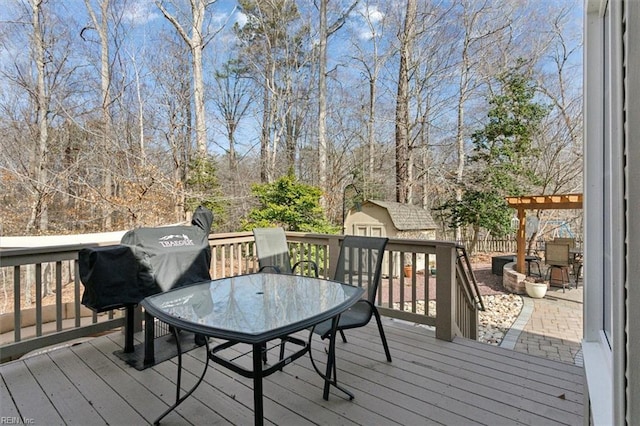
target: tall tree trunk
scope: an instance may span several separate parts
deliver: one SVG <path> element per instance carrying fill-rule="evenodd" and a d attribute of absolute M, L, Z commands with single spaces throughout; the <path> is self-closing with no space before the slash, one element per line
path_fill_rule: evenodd
<path fill-rule="evenodd" d="M 197 154 L 199 158 L 203 159 L 207 157 L 207 134 L 205 110 L 202 53 L 205 46 L 205 40 L 202 30 L 206 8 L 215 2 L 215 0 L 191 0 L 191 35 L 187 34 L 185 30 L 176 17 L 171 14 L 166 10 L 161 1 L 156 1 L 156 4 L 163 14 L 166 19 L 171 23 L 190 49 L 192 62 L 193 82 L 193 90 L 195 114 L 195 126 Z"/>
<path fill-rule="evenodd" d="M 376 99 L 377 69 L 369 80 L 369 119 L 367 122 L 367 142 L 369 154 L 369 161 L 367 178 L 369 182 L 373 182 L 373 177 L 376 175 L 375 170 L 376 128 Z M 377 68 L 377 63 L 373 65 Z"/>
<path fill-rule="evenodd" d="M 262 128 L 260 140 L 260 179 L 261 183 L 267 183 L 269 180 L 269 146 L 270 142 L 271 114 L 270 90 L 268 86 L 268 82 L 267 81 L 263 89 L 263 107 Z"/>
<path fill-rule="evenodd" d="M 29 221 L 25 230 L 29 231 L 37 225 L 39 230 L 44 231 L 48 228 L 47 201 L 46 189 L 47 171 L 45 167 L 48 155 L 48 116 L 49 104 L 45 79 L 45 43 L 41 20 L 42 10 L 42 0 L 32 0 L 30 4 L 32 11 L 33 41 L 35 53 L 34 59 L 37 71 L 36 103 L 37 113 L 38 136 L 35 148 L 32 151 L 30 168 L 33 179 L 34 190 L 31 205 Z"/>
<path fill-rule="evenodd" d="M 415 21 L 417 13 L 417 7 L 416 0 L 407 0 L 404 27 L 401 40 L 400 57 L 400 63 L 396 104 L 396 202 L 405 203 L 409 201 L 409 179 L 410 175 L 409 170 L 410 164 L 409 143 L 409 63 L 412 52 L 412 44 L 415 33 Z"/>
<path fill-rule="evenodd" d="M 112 164 L 113 158 L 112 118 L 110 109 L 112 101 L 110 89 L 111 83 L 111 76 L 109 62 L 109 54 L 108 13 L 110 0 L 102 0 L 100 3 L 100 19 L 99 21 L 89 0 L 85 0 L 85 4 L 93 24 L 93 29 L 97 32 L 100 39 L 101 58 L 100 63 L 101 89 L 101 110 L 103 121 L 102 147 L 103 189 L 103 197 L 104 201 L 102 209 L 103 225 L 105 229 L 110 229 L 112 224 L 112 215 L 111 200 L 113 188 Z"/>
<path fill-rule="evenodd" d="M 201 32 L 202 30 L 202 22 L 204 18 L 204 6 L 202 2 L 198 2 L 197 14 L 194 11 L 194 23 L 192 33 L 191 43 L 193 66 L 193 73 L 195 120 L 196 141 L 197 153 L 198 157 L 202 159 L 207 157 L 207 134 L 204 90 L 202 52 L 204 46 Z"/>
<path fill-rule="evenodd" d="M 463 130 L 464 126 L 464 92 L 462 91 L 462 87 L 466 84 L 465 77 L 465 73 L 461 73 L 461 90 L 458 100 L 457 111 L 456 147 L 457 155 L 456 180 L 455 191 L 456 201 L 460 202 L 462 200 L 463 192 L 463 179 L 465 164 L 465 155 Z M 462 235 L 460 226 L 457 226 L 455 230 L 455 241 L 461 241 Z"/>
<path fill-rule="evenodd" d="M 320 0 L 319 51 L 318 90 L 318 173 L 319 185 L 325 195 L 328 191 L 328 187 L 327 154 L 328 150 L 326 136 L 327 96 L 327 46 L 329 37 L 341 28 L 344 24 L 348 16 L 358 3 L 359 0 L 355 0 L 338 18 L 338 19 L 329 26 L 327 20 L 327 8 L 329 0 Z M 321 203 L 326 206 L 326 201 L 323 196 Z"/>
<path fill-rule="evenodd" d="M 132 56 L 131 60 L 133 65 L 134 72 L 136 85 L 136 99 L 138 103 L 138 122 L 139 128 L 138 130 L 139 140 L 138 144 L 139 146 L 141 163 L 143 167 L 146 165 L 145 133 L 144 130 L 144 102 L 142 96 L 141 84 L 139 72 L 135 57 Z"/>
<path fill-rule="evenodd" d="M 318 183 L 324 194 L 326 194 L 327 188 L 327 153 L 326 130 L 326 99 L 327 85 L 326 81 L 328 32 L 327 21 L 327 6 L 328 0 L 320 0 L 320 7 L 319 63 L 318 80 Z M 323 195 L 321 200 L 321 204 L 326 205 L 326 201 Z"/>

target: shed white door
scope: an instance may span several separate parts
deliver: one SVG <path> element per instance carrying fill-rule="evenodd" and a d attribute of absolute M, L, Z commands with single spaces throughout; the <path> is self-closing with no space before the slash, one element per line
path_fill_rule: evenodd
<path fill-rule="evenodd" d="M 377 224 L 373 225 L 362 224 L 354 225 L 354 235 L 360 236 L 383 237 L 385 236 L 385 234 L 383 226 Z"/>

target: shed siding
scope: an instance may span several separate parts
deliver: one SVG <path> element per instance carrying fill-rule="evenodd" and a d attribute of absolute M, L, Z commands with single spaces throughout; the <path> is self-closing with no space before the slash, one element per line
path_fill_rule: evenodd
<path fill-rule="evenodd" d="M 347 234 L 358 235 L 383 236 L 392 238 L 397 236 L 397 231 L 394 227 L 387 211 L 381 207 L 369 204 L 362 206 L 360 211 L 351 210 L 345 220 L 345 228 Z M 363 233 L 363 228 L 366 228 L 367 232 Z"/>

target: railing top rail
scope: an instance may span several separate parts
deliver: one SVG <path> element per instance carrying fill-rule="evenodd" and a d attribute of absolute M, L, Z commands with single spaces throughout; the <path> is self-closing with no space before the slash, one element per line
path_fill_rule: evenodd
<path fill-rule="evenodd" d="M 457 249 L 460 254 L 458 256 L 458 262 L 461 258 L 464 259 L 464 264 L 463 268 L 469 279 L 470 277 L 471 281 L 472 287 L 466 290 L 471 293 L 474 301 L 480 308 L 480 310 L 485 311 L 485 307 L 484 302 L 481 296 L 477 281 L 473 272 L 470 261 L 465 248 L 463 245 L 458 245 Z"/>
<path fill-rule="evenodd" d="M 80 250 L 84 248 L 93 247 L 104 245 L 108 245 L 119 244 L 119 242 L 115 242 L 106 244 L 92 243 L 88 243 L 68 245 L 69 244 L 61 245 L 57 245 L 33 247 L 0 248 L 0 256 L 7 256 L 31 254 L 54 253 L 72 252 Z"/>
<path fill-rule="evenodd" d="M 102 244 L 86 244 L 66 245 L 39 247 L 32 247 L 5 249 L 0 249 L 0 267 L 7 267 L 27 264 L 31 264 L 51 262 L 76 259 L 80 250 L 84 248 L 100 246 Z"/>

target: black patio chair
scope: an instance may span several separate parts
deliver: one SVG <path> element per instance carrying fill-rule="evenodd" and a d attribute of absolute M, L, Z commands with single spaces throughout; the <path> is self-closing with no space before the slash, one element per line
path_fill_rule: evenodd
<path fill-rule="evenodd" d="M 295 274 L 298 268 L 308 264 L 316 278 L 319 274 L 317 264 L 310 260 L 301 260 L 292 265 L 288 246 L 284 229 L 280 227 L 274 227 L 272 228 L 254 228 L 253 232 L 258 259 L 260 272 L 271 270 L 272 272 L 288 274 Z"/>
<path fill-rule="evenodd" d="M 391 363 L 391 357 L 381 321 L 380 315 L 375 305 L 377 292 L 380 283 L 383 257 L 388 238 L 357 236 L 344 236 L 340 252 L 334 280 L 365 288 L 364 299 L 360 300 L 349 310 L 341 314 L 337 327 L 341 335 L 343 342 L 347 342 L 344 331 L 350 329 L 366 326 L 374 315 L 387 359 Z M 316 326 L 313 332 L 323 339 L 331 337 L 332 321 L 328 320 Z"/>

